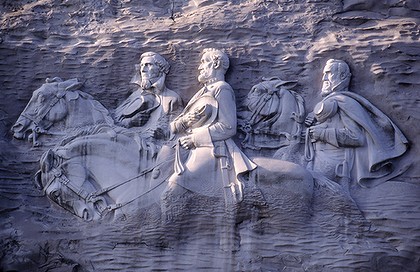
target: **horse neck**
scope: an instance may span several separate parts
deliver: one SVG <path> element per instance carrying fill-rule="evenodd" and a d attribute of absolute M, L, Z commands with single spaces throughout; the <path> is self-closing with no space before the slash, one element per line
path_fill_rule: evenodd
<path fill-rule="evenodd" d="M 66 120 L 66 129 L 73 129 L 90 127 L 94 126 L 98 124 L 106 123 L 108 111 L 104 108 L 98 102 L 88 98 L 85 98 L 79 95 L 78 98 L 66 101 L 68 114 Z M 98 103 L 100 106 L 99 108 Z"/>

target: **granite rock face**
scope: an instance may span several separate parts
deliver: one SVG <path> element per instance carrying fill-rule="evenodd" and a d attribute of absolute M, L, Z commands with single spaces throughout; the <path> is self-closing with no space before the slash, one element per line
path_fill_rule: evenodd
<path fill-rule="evenodd" d="M 7 0 L 0 3 L 0 115 L 0 223 L 0 266 L 3 271 L 144 271 L 156 270 L 273 271 L 416 271 L 420 268 L 420 209 L 419 127 L 420 111 L 418 93 L 420 86 L 420 4 L 416 0 L 398 1 L 321 0 L 235 1 L 164 1 L 97 0 L 91 1 Z M 332 58 L 346 61 L 352 73 L 350 88 L 353 92 L 364 97 L 389 117 L 401 130 L 410 142 L 410 149 L 398 161 L 398 165 L 410 166 L 403 174 L 373 188 L 353 186 L 348 193 L 322 177 L 314 176 L 314 187 L 302 185 L 305 194 L 299 194 L 293 181 L 309 180 L 307 176 L 288 177 L 279 183 L 270 183 L 261 191 L 246 187 L 242 204 L 234 214 L 226 211 L 220 199 L 200 197 L 188 194 L 179 199 L 169 199 L 175 203 L 167 218 L 161 217 L 161 208 L 157 204 L 107 220 L 86 222 L 74 216 L 47 199 L 33 181 L 42 154 L 56 143 L 46 137 L 41 148 L 14 138 L 10 130 L 34 92 L 49 78 L 77 79 L 84 84 L 82 89 L 110 110 L 115 109 L 136 88 L 129 84 L 142 53 L 153 51 L 165 57 L 172 66 L 166 78 L 167 87 L 179 94 L 185 103 L 200 89 L 197 70 L 202 50 L 208 47 L 222 48 L 229 56 L 231 64 L 225 79 L 234 89 L 238 111 L 244 110 L 247 96 L 251 89 L 264 78 L 276 77 L 296 83 L 291 89 L 305 100 L 305 111 L 310 112 L 321 99 L 322 70 L 327 60 Z M 275 150 L 242 150 L 251 157 L 267 157 L 259 161 L 265 166 L 257 175 L 265 177 L 272 170 L 266 160 L 274 155 Z M 309 189 L 313 192 L 310 201 L 299 201 L 302 196 L 309 198 Z M 244 136 L 239 132 L 235 139 L 239 146 Z M 281 169 L 293 168 L 292 164 L 281 163 Z"/>

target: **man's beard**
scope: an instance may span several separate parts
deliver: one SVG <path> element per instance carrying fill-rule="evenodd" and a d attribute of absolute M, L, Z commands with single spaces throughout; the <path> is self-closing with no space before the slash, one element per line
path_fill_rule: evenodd
<path fill-rule="evenodd" d="M 210 77 L 209 73 L 207 73 L 204 71 L 198 75 L 198 81 L 201 83 L 206 83 L 210 78 Z"/>
<path fill-rule="evenodd" d="M 153 78 L 150 79 L 150 78 L 143 77 L 141 80 L 140 87 L 145 90 L 151 89 L 151 88 L 155 82 L 156 83 L 159 79 L 159 77 Z"/>
<path fill-rule="evenodd" d="M 321 91 L 321 95 L 324 97 L 334 92 L 339 92 L 347 90 L 349 83 L 349 78 L 346 79 L 338 82 L 324 81 L 323 83 Z"/>
<path fill-rule="evenodd" d="M 323 81 L 323 83 L 321 91 L 322 96 L 325 96 L 333 92 L 333 87 L 331 82 L 329 81 Z"/>

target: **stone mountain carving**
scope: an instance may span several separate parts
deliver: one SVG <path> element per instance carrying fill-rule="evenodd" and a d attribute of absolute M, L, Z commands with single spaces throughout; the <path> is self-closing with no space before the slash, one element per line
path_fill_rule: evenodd
<path fill-rule="evenodd" d="M 285 81 L 277 79 L 265 80 L 251 89 L 246 103 L 249 110 L 241 128 L 247 134 L 243 142 L 244 147 L 254 149 L 277 149 L 275 158 L 247 157 L 233 141 L 237 128 L 235 95 L 232 88 L 224 79 L 230 61 L 224 51 L 206 48 L 202 56 L 198 79 L 204 86 L 193 96 L 183 111 L 173 119 L 180 102 L 177 95 L 164 95 L 168 91 L 164 85 L 165 73 L 160 69 L 154 53 L 142 54 L 140 75 L 142 79 L 140 89 L 131 95 L 114 113 L 115 122 L 101 104 L 90 96 L 78 90 L 81 84 L 75 79 L 64 81 L 58 78 L 49 81 L 36 91 L 22 114 L 12 129 L 16 138 L 31 138 L 36 146 L 40 146 L 38 139 L 42 134 L 46 141 L 54 135 L 61 136 L 60 140 L 51 140 L 57 144 L 40 157 L 40 169 L 36 175 L 36 183 L 51 200 L 73 214 L 87 221 L 109 218 L 124 218 L 131 214 L 142 214 L 153 219 L 144 221 L 159 233 L 163 243 L 173 244 L 189 236 L 183 236 L 181 230 L 187 227 L 188 231 L 200 233 L 209 229 L 202 224 L 209 221 L 218 235 L 214 238 L 223 251 L 239 251 L 237 222 L 249 219 L 257 235 L 277 229 L 287 232 L 311 224 L 319 212 L 338 220 L 353 222 L 356 232 L 366 231 L 368 224 L 348 191 L 348 185 L 367 171 L 370 177 L 384 177 L 393 159 L 404 154 L 407 148 L 407 140 L 398 128 L 381 112 L 366 100 L 347 91 L 350 73 L 347 65 L 341 61 L 331 60 L 326 63 L 323 90 L 325 97 L 305 119 L 304 102 L 300 95 L 284 88 Z M 374 165 L 357 157 L 358 148 L 368 151 L 368 159 L 383 158 Z M 390 153 L 377 152 L 376 143 L 381 142 Z M 304 157 L 310 161 L 309 170 L 297 163 Z M 305 134 L 302 129 L 304 119 L 308 127 Z M 160 76 L 150 80 L 154 70 Z M 93 118 L 80 118 L 81 113 Z M 332 227 L 333 232 L 344 226 Z M 305 145 L 301 141 L 302 133 L 305 137 Z M 304 146 L 306 154 L 299 152 Z"/>
<path fill-rule="evenodd" d="M 13 136 L 19 139 L 30 139 L 35 147 L 41 145 L 39 138 L 43 135 L 56 136 L 60 138 L 73 134 L 92 133 L 96 125 L 112 126 L 114 123 L 107 109 L 90 95 L 79 90 L 82 83 L 76 79 L 72 79 L 64 81 L 58 77 L 51 79 L 47 79 L 45 84 L 35 91 L 27 105 L 12 128 Z"/>
<path fill-rule="evenodd" d="M 316 272 L 387 271 L 418 271 L 420 260 L 420 169 L 419 165 L 420 71 L 419 17 L 420 0 L 253 1 L 189 1 L 111 1 L 57 1 L 53 0 L 21 1 L 6 0 L 1 2 L 0 49 L 0 135 L 0 271 L 11 271 L 312 271 Z M 330 180 L 321 172 L 306 169 L 303 140 L 291 150 L 287 147 L 252 149 L 241 146 L 245 133 L 240 131 L 231 138 L 258 168 L 239 177 L 244 186 L 242 201 L 226 208 L 225 197 L 211 197 L 188 191 L 180 196 L 165 199 L 168 207 L 163 215 L 161 193 L 174 171 L 175 147 L 158 128 L 146 129 L 157 114 L 155 89 L 142 89 L 140 64 L 131 88 L 138 96 L 124 114 L 127 118 L 136 117 L 130 125 L 123 125 L 116 116 L 116 109 L 130 95 L 128 85 L 143 51 L 161 52 L 172 66 L 165 80 L 166 86 L 177 92 L 186 103 L 201 88 L 197 79 L 201 50 L 208 46 L 226 49 L 231 62 L 225 81 L 233 88 L 238 110 L 251 114 L 244 102 L 253 85 L 271 80 L 257 80 L 272 75 L 297 82 L 295 87 L 284 85 L 278 88 L 295 91 L 305 99 L 305 110 L 310 113 L 321 99 L 322 69 L 328 58 L 346 59 L 352 74 L 349 91 L 365 98 L 396 124 L 410 142 L 409 149 L 400 156 L 388 160 L 395 170 L 373 182 L 362 181 L 363 187 L 358 185 L 356 172 L 350 172 L 351 180 L 332 175 Z M 11 128 L 36 89 L 40 88 L 46 77 L 56 76 L 65 79 L 77 78 L 85 85 L 72 89 L 87 92 L 105 106 L 117 126 L 113 128 L 106 123 L 77 131 L 65 130 L 65 118 L 35 135 L 35 148 L 27 141 L 12 138 Z M 207 108 L 194 103 L 197 115 L 204 117 L 191 126 L 202 127 L 216 119 Z M 47 193 L 70 209 L 66 211 L 33 185 L 34 176 L 38 169 Z M 140 164 L 143 150 L 157 156 L 151 167 Z M 81 198 L 62 183 L 68 175 L 74 191 L 83 179 Z M 323 141 L 312 139 L 308 133 L 315 160 L 321 157 L 318 148 Z M 345 149 L 360 150 L 366 148 L 339 144 L 338 154 Z M 168 149 L 173 156 L 164 158 L 162 149 Z M 165 116 L 158 125 L 170 125 Z M 24 134 L 33 142 L 31 129 Z M 412 167 L 398 176 L 410 162 Z M 193 153 L 179 146 L 180 152 Z M 109 166 L 105 170 L 97 161 Z M 122 208 L 111 209 L 127 202 Z M 88 201 L 82 200 L 86 192 Z"/>
<path fill-rule="evenodd" d="M 258 167 L 236 145 L 231 138 L 237 133 L 236 107 L 233 89 L 223 80 L 230 61 L 226 54 L 216 49 L 206 49 L 202 57 L 198 79 L 204 86 L 190 101 L 182 113 L 169 124 L 171 118 L 180 102 L 178 96 L 163 86 L 168 64 L 162 57 L 154 53 L 143 54 L 141 61 L 141 89 L 131 95 L 116 111 L 117 121 L 130 129 L 115 125 L 107 110 L 90 96 L 77 90 L 81 84 L 76 79 L 65 81 L 58 78 L 50 80 L 34 93 L 32 98 L 12 129 L 16 138 L 31 137 L 37 146 L 39 134 L 54 134 L 48 131 L 61 122 L 65 137 L 52 149 L 48 150 L 41 158 L 41 169 L 37 175 L 37 183 L 53 201 L 74 214 L 87 220 L 98 219 L 114 212 L 122 213 L 159 203 L 162 197 L 163 213 L 168 213 L 171 204 L 168 200 L 188 192 L 218 199 L 224 202 L 226 207 L 240 203 L 244 197 L 244 189 L 258 201 L 265 203 L 266 185 L 282 195 L 281 187 L 285 180 L 295 180 L 295 193 L 302 196 L 301 201 L 310 206 L 314 178 L 302 167 L 282 160 L 253 158 L 256 162 L 263 161 L 264 167 Z M 330 188 L 335 188 L 331 180 L 342 183 L 341 177 L 349 184 L 354 174 L 358 182 L 365 177 L 382 177 L 392 159 L 405 153 L 407 141 L 401 132 L 385 115 L 364 99 L 347 91 L 350 75 L 348 67 L 343 61 L 329 60 L 324 71 L 324 83 L 322 91 L 326 96 L 306 119 L 307 129 L 305 147 L 305 155 L 314 171 L 322 173 L 315 175 L 315 182 Z M 241 128 L 248 133 L 243 143 L 246 147 L 259 148 L 278 148 L 283 157 L 290 155 L 291 149 L 299 149 L 304 113 L 304 105 L 302 97 L 292 91 L 282 88 L 285 82 L 278 79 L 271 79 L 254 86 L 248 96 L 247 104 L 250 114 Z M 163 145 L 155 140 L 168 138 L 170 126 L 172 141 Z M 361 161 L 358 148 L 365 150 L 371 155 Z M 146 133 L 150 128 L 155 127 L 159 119 L 160 133 Z M 387 149 L 390 153 L 376 152 L 377 148 Z M 379 147 L 374 144 L 382 141 L 383 145 Z M 154 120 L 152 114 L 160 114 Z M 387 128 L 383 133 L 379 126 Z M 90 117 L 81 119 L 81 114 Z"/>
<path fill-rule="evenodd" d="M 177 93 L 167 88 L 165 84 L 165 80 L 170 68 L 169 64 L 163 57 L 156 53 L 152 52 L 146 52 L 141 55 L 140 59 L 140 63 L 136 68 L 136 72 L 131 82 L 140 87 L 135 91 L 116 109 L 114 114 L 117 123 L 125 127 L 141 127 L 143 133 L 146 133 L 154 138 L 165 139 L 169 139 L 169 131 L 168 124 L 180 112 L 182 105 L 182 101 Z"/>
<path fill-rule="evenodd" d="M 246 134 L 242 144 L 244 148 L 256 149 L 258 150 L 262 148 L 277 149 L 291 145 L 300 143 L 301 135 L 305 116 L 304 101 L 300 95 L 285 87 L 295 82 L 290 82 L 275 78 L 265 79 L 260 83 L 252 87 L 247 97 L 245 104 L 249 111 L 241 114 L 246 115 L 242 117 L 240 129 Z"/>
<path fill-rule="evenodd" d="M 351 74 L 348 66 L 344 61 L 331 59 L 325 64 L 322 90 L 323 100 L 315 106 L 314 112 L 307 117 L 306 124 L 311 126 L 307 129 L 305 153 L 307 159 L 311 162 L 310 167 L 315 171 L 322 172 L 326 177 L 341 183 L 346 187 L 353 180 L 364 186 L 371 186 L 402 173 L 398 172 L 390 177 L 383 178 L 392 172 L 392 160 L 404 154 L 408 146 L 408 141 L 396 125 L 384 114 L 363 97 L 348 91 Z"/>
<path fill-rule="evenodd" d="M 231 87 L 223 81 L 225 72 L 228 66 L 228 57 L 220 51 L 211 49 L 203 54 L 203 61 L 199 68 L 200 72 L 199 80 L 207 85 L 190 101 L 185 110 L 171 125 L 173 132 L 178 132 L 181 136 L 175 138 L 175 144 L 166 145 L 162 150 L 169 150 L 169 156 L 156 156 L 160 148 L 136 130 L 128 129 L 112 125 L 98 127 L 90 131 L 65 137 L 56 147 L 47 151 L 41 158 L 41 169 L 36 176 L 39 185 L 53 201 L 74 214 L 87 220 L 98 219 L 114 211 L 124 213 L 130 210 L 147 206 L 160 201 L 160 196 L 168 178 L 172 174 L 164 196 L 173 193 L 171 186 L 175 184 L 199 194 L 211 197 L 221 198 L 226 205 L 238 204 L 243 198 L 244 181 L 249 189 L 258 190 L 252 177 L 258 176 L 263 185 L 266 179 L 274 181 L 278 177 L 295 180 L 296 194 L 302 194 L 301 202 L 310 203 L 313 180 L 308 172 L 300 166 L 277 160 L 272 160 L 268 173 L 263 167 L 257 174 L 251 174 L 241 180 L 239 174 L 255 169 L 256 165 L 250 161 L 230 139 L 236 132 L 236 108 Z M 180 149 L 192 150 L 188 157 L 180 158 Z M 45 116 L 42 110 L 40 117 L 33 113 L 32 120 L 42 120 Z M 214 167 L 196 167 L 203 164 L 215 164 L 215 171 L 208 171 Z M 68 118 L 74 119 L 70 110 Z M 41 109 L 45 105 L 36 105 Z M 208 179 L 202 180 L 205 175 Z M 259 198 L 263 197 L 259 192 Z"/>

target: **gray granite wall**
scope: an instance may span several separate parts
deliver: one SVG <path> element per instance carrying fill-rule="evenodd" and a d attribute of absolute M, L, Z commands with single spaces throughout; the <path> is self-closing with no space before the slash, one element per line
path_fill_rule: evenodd
<path fill-rule="evenodd" d="M 280 271 L 284 268 L 296 271 L 341 271 L 369 270 L 388 271 L 386 266 L 413 271 L 420 266 L 417 254 L 420 250 L 420 213 L 419 209 L 420 181 L 419 155 L 420 83 L 420 3 L 415 0 L 373 1 L 343 0 L 323 1 L 319 0 L 237 1 L 189 1 L 185 0 L 159 1 L 102 0 L 86 1 L 25 0 L 19 1 L 6 0 L 0 3 L 0 171 L 1 265 L 5 271 L 13 270 L 66 271 L 67 267 L 75 267 L 81 271 L 103 271 L 110 268 L 134 271 L 191 267 L 230 271 Z M 307 110 L 311 110 L 320 97 L 322 69 L 328 58 L 345 59 L 352 71 L 351 89 L 366 98 L 390 117 L 401 129 L 411 143 L 411 148 L 401 161 L 412 164 L 410 169 L 392 183 L 370 191 L 360 191 L 355 197 L 369 222 L 374 225 L 374 244 L 388 243 L 378 253 L 363 244 L 358 254 L 346 259 L 345 249 L 332 256 L 327 254 L 329 240 L 325 238 L 322 228 L 312 236 L 314 241 L 305 254 L 304 237 L 295 233 L 276 246 L 270 245 L 270 236 L 262 244 L 271 248 L 262 255 L 253 243 L 244 243 L 242 253 L 226 255 L 209 246 L 205 248 L 213 259 L 194 255 L 194 243 L 187 243 L 186 254 L 179 257 L 169 249 L 148 246 L 148 241 L 141 238 L 146 230 L 133 221 L 128 224 L 86 223 L 72 217 L 49 202 L 33 185 L 32 180 L 41 151 L 13 138 L 9 130 L 36 89 L 49 77 L 76 78 L 84 82 L 83 90 L 91 94 L 108 108 L 113 109 L 124 99 L 132 88 L 129 83 L 141 53 L 154 50 L 166 57 L 172 66 L 167 81 L 170 88 L 178 92 L 186 103 L 198 88 L 197 71 L 201 50 L 207 47 L 224 48 L 230 57 L 231 65 L 226 78 L 234 89 L 239 106 L 251 87 L 264 77 L 275 76 L 299 82 L 295 90 L 305 98 Z M 311 256 L 316 254 L 316 244 L 325 249 L 319 259 Z M 294 250 L 293 243 L 299 240 L 299 250 Z M 400 253 L 390 254 L 390 248 L 396 249 Z M 61 264 L 54 267 L 54 257 Z M 123 228 L 122 234 L 115 235 L 119 228 Z M 255 241 L 250 235 L 247 241 Z M 274 230 L 271 237 L 278 235 Z"/>

